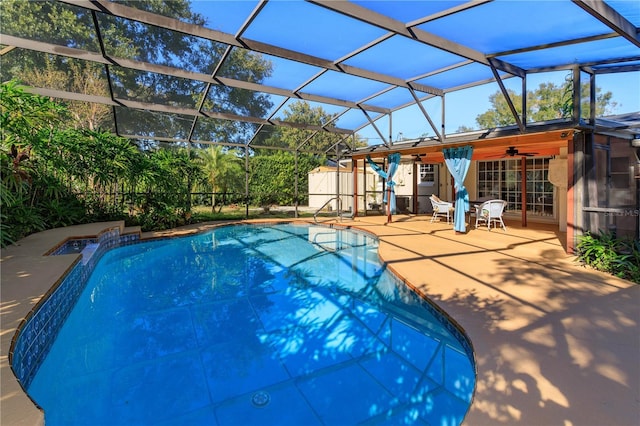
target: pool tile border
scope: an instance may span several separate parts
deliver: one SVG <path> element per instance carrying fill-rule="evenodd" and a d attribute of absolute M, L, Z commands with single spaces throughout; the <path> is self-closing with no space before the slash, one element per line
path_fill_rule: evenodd
<path fill-rule="evenodd" d="M 132 244 L 140 239 L 140 233 L 127 233 L 120 235 L 120 227 L 113 227 L 104 230 L 96 236 L 90 237 L 71 237 L 66 239 L 47 252 L 49 256 L 58 254 L 70 240 L 89 240 L 99 245 L 96 251 L 85 264 L 80 255 L 46 293 L 20 323 L 11 341 L 8 358 L 12 370 L 24 391 L 28 388 L 42 362 L 48 353 L 54 340 L 86 285 L 88 278 L 101 256 L 110 249 L 122 245 Z"/>

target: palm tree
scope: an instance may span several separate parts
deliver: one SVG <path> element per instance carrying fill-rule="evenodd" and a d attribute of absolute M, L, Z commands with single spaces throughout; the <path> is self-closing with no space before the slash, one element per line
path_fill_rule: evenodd
<path fill-rule="evenodd" d="M 240 170 L 239 158 L 233 153 L 228 152 L 220 145 L 211 146 L 207 149 L 199 151 L 199 155 L 202 170 L 212 187 L 212 213 L 214 213 L 216 204 L 215 194 L 222 189 L 227 188 L 231 181 L 237 174 Z"/>

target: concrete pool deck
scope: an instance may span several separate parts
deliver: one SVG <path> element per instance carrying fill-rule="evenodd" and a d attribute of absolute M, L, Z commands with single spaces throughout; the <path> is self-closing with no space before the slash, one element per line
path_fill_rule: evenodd
<path fill-rule="evenodd" d="M 322 222 L 366 230 L 380 237 L 380 256 L 397 274 L 449 314 L 468 334 L 475 350 L 478 377 L 473 402 L 464 425 L 634 425 L 640 423 L 640 286 L 580 267 L 564 249 L 564 234 L 557 231 L 557 225 L 530 224 L 527 229 L 507 221 L 507 232 L 470 229 L 466 234 L 456 234 L 447 223 L 430 223 L 427 216 L 396 215 L 388 225 L 384 216 L 372 216 L 340 221 L 323 218 Z M 0 425 L 35 425 L 44 423 L 42 413 L 23 392 L 8 364 L 8 352 L 17 327 L 45 293 L 77 260 L 78 255 L 42 256 L 69 237 L 92 236 L 117 225 L 123 229 L 121 221 L 56 229 L 35 234 L 4 250 L 1 257 L 0 318 L 1 333 L 0 350 Z M 188 233 L 208 229 L 217 224 L 201 224 L 161 233 L 143 233 L 142 238 Z"/>

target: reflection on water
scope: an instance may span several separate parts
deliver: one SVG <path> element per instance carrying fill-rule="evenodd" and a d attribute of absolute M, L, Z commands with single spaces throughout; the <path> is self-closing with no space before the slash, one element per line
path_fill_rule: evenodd
<path fill-rule="evenodd" d="M 445 424 L 460 423 L 468 409 L 475 384 L 474 368 L 466 345 L 432 314 L 432 310 L 395 278 L 378 262 L 376 241 L 366 234 L 315 226 L 281 225 L 273 226 L 230 226 L 193 237 L 143 243 L 111 250 L 100 260 L 77 304 L 30 387 L 29 394 L 44 408 L 47 425 L 88 424 L 342 424 Z M 259 391 L 268 395 L 268 404 L 254 404 L 253 399 Z"/>

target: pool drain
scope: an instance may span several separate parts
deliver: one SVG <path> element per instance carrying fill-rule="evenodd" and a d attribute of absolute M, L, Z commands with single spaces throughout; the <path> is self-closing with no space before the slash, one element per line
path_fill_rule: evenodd
<path fill-rule="evenodd" d="M 265 407 L 270 401 L 270 396 L 267 392 L 263 391 L 258 391 L 252 395 L 251 401 L 254 406 L 260 408 Z"/>

